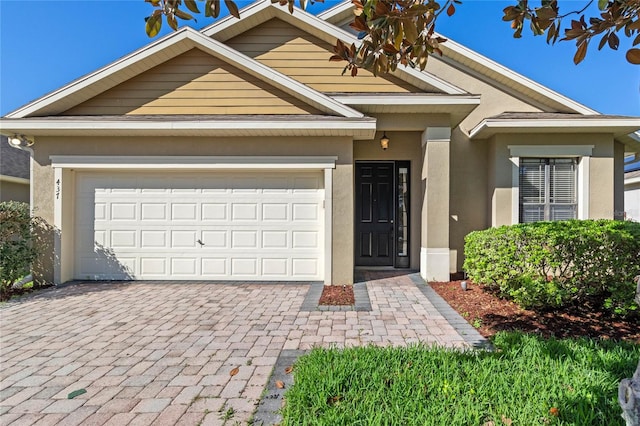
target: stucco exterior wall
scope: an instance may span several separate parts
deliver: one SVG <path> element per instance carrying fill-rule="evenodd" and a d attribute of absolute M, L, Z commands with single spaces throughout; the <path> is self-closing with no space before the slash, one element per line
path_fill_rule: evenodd
<path fill-rule="evenodd" d="M 471 231 L 485 228 L 487 224 L 488 199 L 486 193 L 488 175 L 489 147 L 485 144 L 470 140 L 460 129 L 460 127 L 452 130 L 450 149 L 450 215 L 449 219 L 450 245 L 452 260 L 452 270 L 461 271 L 464 258 L 464 237 Z"/>
<path fill-rule="evenodd" d="M 54 173 L 49 156 L 54 155 L 112 155 L 143 156 L 239 156 L 243 155 L 262 156 L 337 156 L 336 168 L 333 172 L 333 250 L 332 282 L 339 284 L 351 284 L 353 280 L 353 218 L 354 214 L 353 199 L 353 147 L 351 138 L 323 138 L 319 137 L 295 138 L 264 137 L 260 138 L 199 138 L 107 137 L 40 137 L 34 147 L 34 166 L 33 170 L 34 194 L 34 206 L 42 217 L 53 227 L 54 221 L 54 198 L 55 190 Z M 73 212 L 73 172 L 65 172 L 62 190 L 63 207 Z M 42 259 L 36 273 L 40 279 L 49 282 L 53 281 L 53 259 Z M 62 249 L 73 251 L 69 239 L 62 235 Z M 71 228 L 72 216 L 67 214 L 63 225 L 64 230 Z M 54 235 L 51 229 L 46 242 L 53 247 Z"/>
<path fill-rule="evenodd" d="M 488 190 L 491 202 L 490 213 L 488 226 L 501 226 L 513 223 L 513 202 L 517 202 L 514 196 L 513 178 L 518 166 L 511 161 L 509 146 L 522 145 L 534 146 L 541 145 L 558 147 L 563 146 L 593 146 L 592 154 L 589 160 L 589 174 L 588 213 L 587 218 L 594 219 L 613 219 L 616 208 L 616 197 L 623 197 L 623 185 L 616 185 L 614 172 L 615 154 L 615 143 L 611 135 L 596 134 L 499 134 L 487 141 L 477 141 L 489 145 L 490 152 Z M 578 204 L 585 195 L 578 187 Z M 555 157 L 552 153 L 548 157 Z"/>
<path fill-rule="evenodd" d="M 516 97 L 506 92 L 495 83 L 490 84 L 467 71 L 448 64 L 434 56 L 428 61 L 426 71 L 472 94 L 481 94 L 482 98 L 482 103 L 463 120 L 460 124 L 461 131 L 467 132 L 471 129 L 483 119 L 497 115 L 505 112 L 536 112 L 543 111 L 542 106 L 538 106 L 530 100 L 522 98 Z"/>

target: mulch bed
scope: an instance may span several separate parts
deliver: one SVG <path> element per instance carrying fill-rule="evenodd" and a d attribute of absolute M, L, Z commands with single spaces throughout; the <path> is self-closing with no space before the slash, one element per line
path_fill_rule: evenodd
<path fill-rule="evenodd" d="M 537 311 L 522 309 L 512 302 L 501 298 L 484 287 L 468 282 L 468 291 L 461 290 L 461 281 L 433 282 L 428 284 L 485 337 L 490 337 L 499 331 L 517 330 L 538 333 L 547 337 L 553 336 L 560 338 L 581 336 L 595 338 L 622 340 L 640 343 L 640 320 L 637 316 L 631 319 L 622 319 L 598 310 L 596 301 L 551 311 Z"/>
<path fill-rule="evenodd" d="M 325 285 L 318 305 L 339 305 L 337 306 L 353 305 L 355 304 L 355 300 L 353 291 L 353 287 L 350 285 L 345 286 L 333 285 Z"/>

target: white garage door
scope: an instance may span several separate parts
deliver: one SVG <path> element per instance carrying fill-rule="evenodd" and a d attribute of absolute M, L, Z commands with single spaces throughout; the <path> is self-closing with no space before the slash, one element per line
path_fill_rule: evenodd
<path fill-rule="evenodd" d="M 323 274 L 324 200 L 323 175 L 321 171 L 253 172 L 141 173 L 119 171 L 108 173 L 79 173 L 77 177 L 75 271 L 75 279 L 241 280 L 321 280 Z"/>

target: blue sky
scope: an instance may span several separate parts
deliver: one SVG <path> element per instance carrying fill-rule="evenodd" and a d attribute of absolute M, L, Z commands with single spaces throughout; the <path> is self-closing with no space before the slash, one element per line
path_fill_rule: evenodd
<path fill-rule="evenodd" d="M 151 7 L 142 0 L 45 0 L 0 0 L 0 115 L 4 115 L 25 104 L 113 61 L 150 42 L 144 31 L 144 17 L 150 13 Z M 586 60 L 576 67 L 572 61 L 575 46 L 570 41 L 548 47 L 542 37 L 534 37 L 527 34 L 520 40 L 513 39 L 509 25 L 501 21 L 502 9 L 512 3 L 505 1 L 464 0 L 452 18 L 443 17 L 439 22 L 438 32 L 554 90 L 602 113 L 640 116 L 640 67 L 626 63 L 624 53 L 630 45 L 629 40 L 624 40 L 618 53 L 605 48 L 600 52 L 592 45 Z M 580 0 L 560 0 L 561 12 L 580 8 L 587 2 Z M 197 23 L 188 24 L 199 29 L 213 21 L 200 15 Z M 324 4 L 315 5 L 311 10 L 318 11 L 336 4 L 336 0 L 329 0 Z M 165 23 L 162 34 L 170 31 Z M 238 6 L 244 6 L 250 2 L 240 1 Z"/>

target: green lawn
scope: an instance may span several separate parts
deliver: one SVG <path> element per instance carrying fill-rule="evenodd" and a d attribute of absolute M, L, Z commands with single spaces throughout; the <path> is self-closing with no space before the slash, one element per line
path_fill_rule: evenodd
<path fill-rule="evenodd" d="M 640 357 L 640 346 L 627 343 L 587 340 L 550 340 L 531 335 L 515 333 L 500 333 L 493 340 L 498 351 L 492 353 L 475 351 L 462 352 L 419 346 L 404 348 L 380 348 L 316 349 L 296 362 L 294 372 L 295 383 L 286 394 L 286 404 L 282 411 L 284 425 L 485 425 L 622 425 L 621 411 L 617 402 L 617 388 L 620 378 L 631 377 Z"/>

